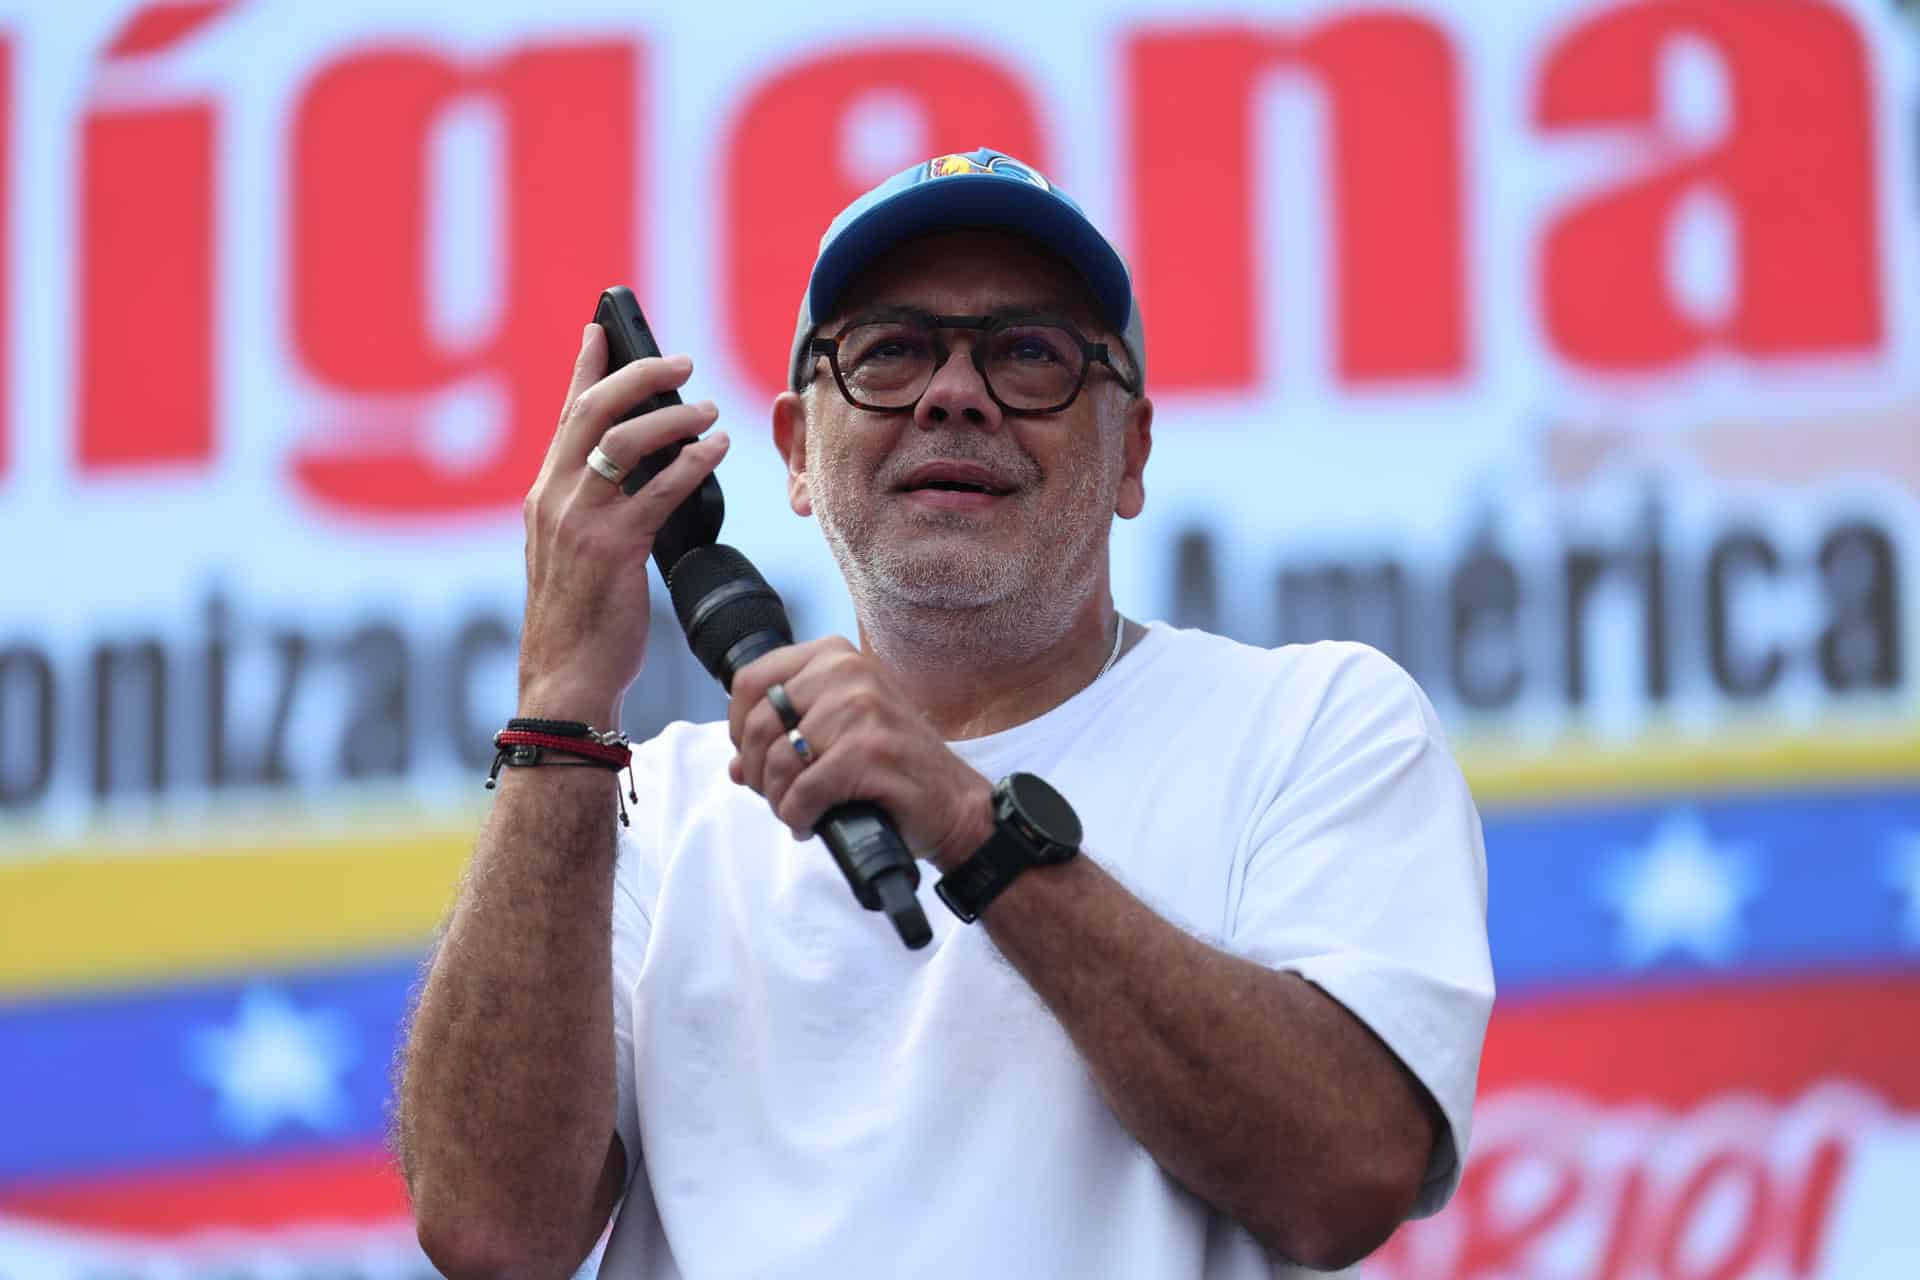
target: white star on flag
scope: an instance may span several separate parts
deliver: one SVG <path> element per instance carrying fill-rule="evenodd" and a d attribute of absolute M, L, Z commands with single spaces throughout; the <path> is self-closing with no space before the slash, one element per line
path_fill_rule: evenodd
<path fill-rule="evenodd" d="M 350 1035 L 336 1015 L 324 1010 L 303 1013 L 277 992 L 257 988 L 245 994 L 233 1026 L 202 1029 L 194 1033 L 189 1055 L 194 1073 L 212 1085 L 218 1095 L 221 1118 L 243 1141 L 258 1142 L 284 1123 L 297 1122 L 321 1133 L 339 1128 L 345 1121 L 346 1101 L 339 1078 L 356 1057 Z"/>
<path fill-rule="evenodd" d="M 1697 815 L 1676 812 L 1663 820 L 1643 847 L 1621 851 L 1603 876 L 1601 894 L 1616 907 L 1621 927 L 1620 945 L 1626 962 L 1635 967 L 1647 966 L 1671 951 L 1685 951 L 1710 964 L 1725 964 L 1738 942 L 1740 906 L 1757 892 L 1759 878 L 1747 847 L 1714 843 Z"/>
<path fill-rule="evenodd" d="M 1904 924 L 1906 940 L 1911 945 L 1920 946 L 1920 831 L 1904 830 L 1893 838 L 1894 851 L 1888 866 L 1889 878 L 1894 886 L 1907 900 Z"/>

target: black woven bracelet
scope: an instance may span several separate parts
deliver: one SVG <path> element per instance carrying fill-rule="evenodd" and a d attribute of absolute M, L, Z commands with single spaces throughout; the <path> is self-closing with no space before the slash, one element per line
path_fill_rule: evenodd
<path fill-rule="evenodd" d="M 504 730 L 494 735 L 495 755 L 484 785 L 487 790 L 495 789 L 501 768 L 548 766 L 600 768 L 617 774 L 623 768 L 628 772 L 628 794 L 636 803 L 630 752 L 624 732 L 598 733 L 585 723 L 518 716 L 510 720 Z M 616 782 L 616 795 L 621 825 L 629 825 L 625 799 L 620 797 Z"/>
<path fill-rule="evenodd" d="M 563 737 L 593 737 L 594 731 L 590 725 L 584 722 L 530 718 L 513 718 L 508 721 L 507 729 L 543 733 Z"/>

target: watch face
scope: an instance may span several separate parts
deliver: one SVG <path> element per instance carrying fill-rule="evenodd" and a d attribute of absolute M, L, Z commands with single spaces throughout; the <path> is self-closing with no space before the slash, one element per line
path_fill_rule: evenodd
<path fill-rule="evenodd" d="M 1031 835 L 1038 861 L 1062 861 L 1077 852 L 1082 836 L 1082 829 L 1078 817 L 1060 793 L 1038 776 L 1025 773 L 1013 773 L 1006 778 L 1004 789 L 1010 818 Z"/>

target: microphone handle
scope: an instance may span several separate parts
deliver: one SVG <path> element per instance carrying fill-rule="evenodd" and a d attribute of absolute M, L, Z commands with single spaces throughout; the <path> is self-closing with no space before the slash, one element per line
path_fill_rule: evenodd
<path fill-rule="evenodd" d="M 912 950 L 924 947 L 931 939 L 931 929 L 913 894 L 919 882 L 919 870 L 888 814 L 876 804 L 851 800 L 828 809 L 814 829 L 826 845 L 863 908 L 886 912 L 903 943 Z"/>
<path fill-rule="evenodd" d="M 933 935 L 915 894 L 920 878 L 918 865 L 890 817 L 878 804 L 851 800 L 828 809 L 813 828 L 828 849 L 862 908 L 884 912 L 908 949 L 923 948 Z M 779 629 L 757 625 L 727 645 L 715 656 L 705 642 L 707 627 L 720 624 L 729 606 L 740 606 L 753 596 L 779 598 L 738 551 L 710 544 L 687 553 L 691 559 L 676 565 L 670 588 L 684 566 L 695 571 L 722 554 L 738 560 L 681 616 L 690 644 L 730 693 L 734 673 L 766 653 L 790 643 L 782 608 Z"/>

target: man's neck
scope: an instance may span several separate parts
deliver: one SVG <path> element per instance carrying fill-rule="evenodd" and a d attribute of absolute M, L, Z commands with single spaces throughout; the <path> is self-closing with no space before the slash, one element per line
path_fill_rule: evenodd
<path fill-rule="evenodd" d="M 1075 611 L 1066 628 L 1051 638 L 1036 638 L 1030 618 L 1024 631 L 987 615 L 950 610 L 915 610 L 906 616 L 891 610 L 885 626 L 863 618 L 860 625 L 861 648 L 898 672 L 913 694 L 915 702 L 948 741 L 977 738 L 1027 722 L 1056 707 L 1094 681 L 1113 653 L 1117 626 L 1123 625 L 1104 589 Z"/>

